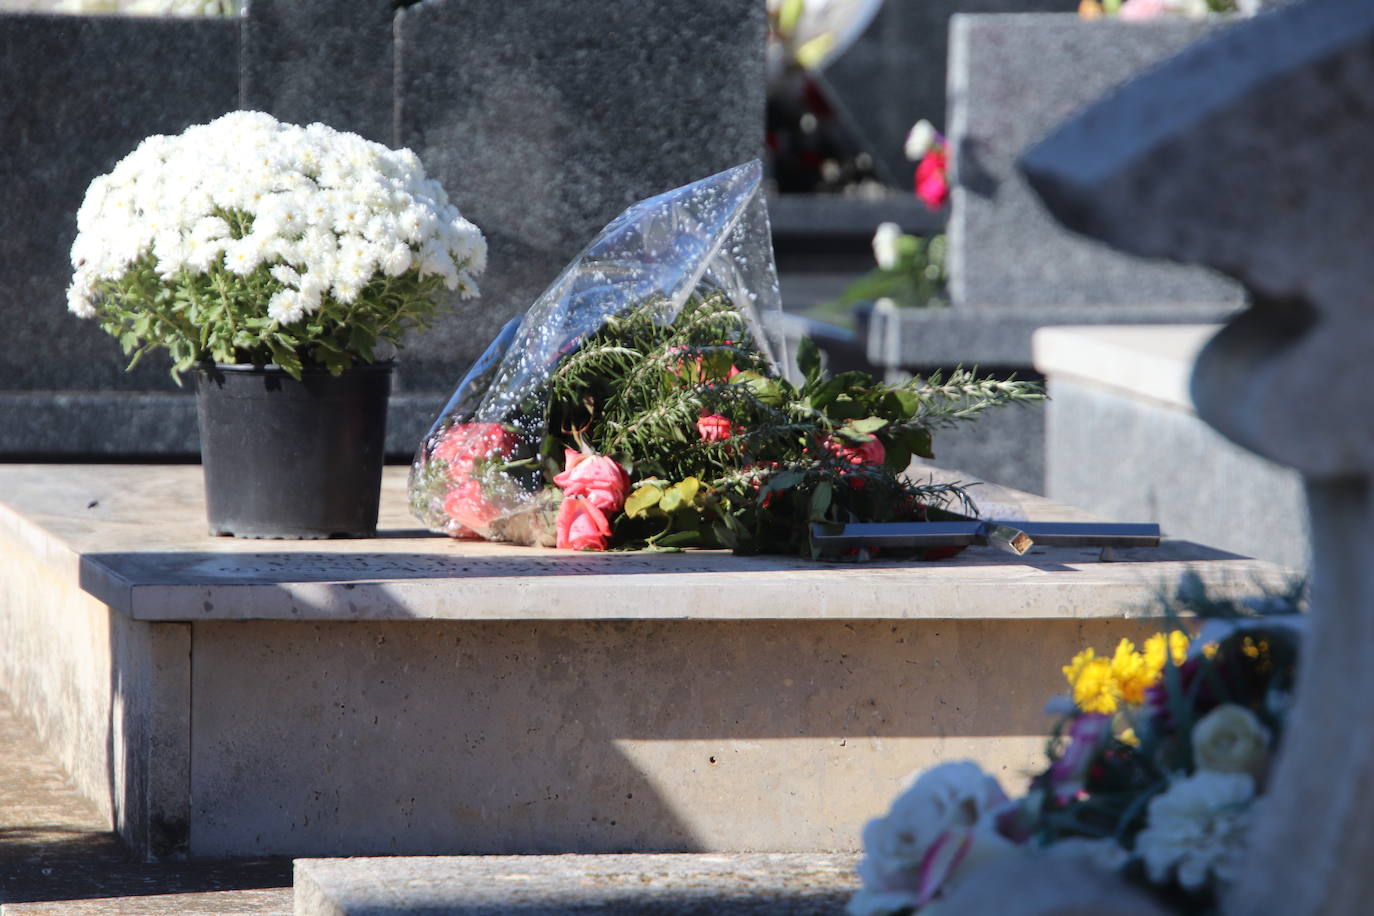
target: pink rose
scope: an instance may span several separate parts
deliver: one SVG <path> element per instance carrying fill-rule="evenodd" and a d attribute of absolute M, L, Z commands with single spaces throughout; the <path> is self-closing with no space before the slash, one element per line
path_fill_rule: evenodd
<path fill-rule="evenodd" d="M 1118 13 L 1119 18 L 1124 21 L 1146 21 L 1157 17 L 1165 13 L 1165 5 L 1164 0 L 1125 0 L 1119 8 Z"/>
<path fill-rule="evenodd" d="M 610 457 L 565 449 L 566 466 L 564 471 L 554 477 L 553 482 L 564 490 L 565 497 L 586 497 L 601 512 L 618 512 L 623 505 L 630 485 L 629 477 L 617 462 Z"/>
<path fill-rule="evenodd" d="M 500 508 L 486 501 L 479 481 L 465 478 L 450 489 L 444 501 L 444 512 L 462 528 L 458 533 L 459 537 L 471 536 L 488 526 L 502 514 Z"/>
<path fill-rule="evenodd" d="M 556 518 L 556 546 L 561 549 L 596 550 L 606 550 L 611 533 L 611 526 L 605 515 L 588 497 L 566 495 Z"/>
<path fill-rule="evenodd" d="M 432 450 L 432 457 L 447 462 L 451 476 L 456 479 L 465 479 L 477 460 L 493 454 L 509 456 L 518 444 L 516 436 L 499 423 L 461 423 L 450 427 Z"/>
<path fill-rule="evenodd" d="M 734 431 L 731 421 L 722 415 L 718 414 L 708 414 L 702 413 L 696 424 L 699 434 L 704 441 L 713 442 L 723 441 L 731 437 Z"/>
<path fill-rule="evenodd" d="M 881 442 L 876 436 L 869 434 L 869 439 L 864 444 L 857 446 L 852 445 L 840 439 L 833 437 L 827 440 L 826 447 L 839 459 L 856 466 L 863 465 L 881 465 L 885 460 L 885 450 Z"/>
<path fill-rule="evenodd" d="M 944 146 L 938 144 L 929 150 L 918 165 L 915 174 L 915 194 L 932 211 L 939 211 L 948 200 L 949 192 L 947 169 L 947 152 Z"/>

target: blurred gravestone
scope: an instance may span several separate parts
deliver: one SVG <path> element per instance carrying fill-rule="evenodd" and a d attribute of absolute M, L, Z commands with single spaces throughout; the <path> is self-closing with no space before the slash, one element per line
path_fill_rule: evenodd
<path fill-rule="evenodd" d="M 824 62 L 816 76 L 840 119 L 864 150 L 874 157 L 875 172 L 887 183 L 906 190 L 913 188 L 913 165 L 904 158 L 903 144 L 910 127 L 923 117 L 942 129 L 946 121 L 946 80 L 950 16 L 955 13 L 1060 12 L 1076 9 L 1076 0 L 885 0 L 850 45 Z"/>
<path fill-rule="evenodd" d="M 1152 308 L 1172 305 L 1240 304 L 1243 295 L 1237 284 L 1201 267 L 1146 261 L 1076 236 L 1056 224 L 1014 168 L 1015 157 L 1052 127 L 1102 95 L 1233 19 L 1222 16 L 1199 20 L 1172 18 L 1147 22 L 1083 21 L 1074 15 L 1021 15 L 1013 16 L 956 16 L 950 29 L 951 46 L 949 135 L 955 158 L 950 226 L 950 285 L 955 307 L 1034 309 L 1131 305 Z M 1153 170 L 1162 175 L 1171 165 L 1159 160 Z"/>

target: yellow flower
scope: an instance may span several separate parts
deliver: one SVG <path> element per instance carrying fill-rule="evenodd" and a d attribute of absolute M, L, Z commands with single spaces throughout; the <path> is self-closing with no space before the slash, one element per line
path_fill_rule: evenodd
<path fill-rule="evenodd" d="M 1067 681 L 1069 688 L 1073 688 L 1081 672 L 1095 657 L 1095 651 L 1090 647 L 1081 651 L 1074 656 L 1069 665 L 1065 666 L 1061 669 Z"/>
<path fill-rule="evenodd" d="M 1180 630 L 1174 630 L 1166 634 L 1158 633 L 1148 638 L 1145 643 L 1144 657 L 1147 668 L 1152 672 L 1152 680 L 1158 679 L 1166 664 L 1166 638 L 1167 640 L 1167 651 L 1175 666 L 1181 666 L 1186 659 L 1190 641 L 1188 634 Z"/>
<path fill-rule="evenodd" d="M 1112 664 L 1107 658 L 1090 658 L 1077 672 L 1072 682 L 1073 699 L 1076 706 L 1083 712 L 1109 714 L 1116 712 L 1120 690 L 1112 671 Z"/>
<path fill-rule="evenodd" d="M 1141 744 L 1133 728 L 1127 728 L 1118 735 L 1118 739 L 1123 743 L 1132 747 L 1137 747 Z"/>
<path fill-rule="evenodd" d="M 1144 701 L 1145 691 L 1155 680 L 1157 676 L 1149 671 L 1144 656 L 1135 650 L 1134 644 L 1128 639 L 1123 638 L 1118 645 L 1111 661 L 1111 670 L 1121 698 L 1128 703 L 1138 705 Z"/>

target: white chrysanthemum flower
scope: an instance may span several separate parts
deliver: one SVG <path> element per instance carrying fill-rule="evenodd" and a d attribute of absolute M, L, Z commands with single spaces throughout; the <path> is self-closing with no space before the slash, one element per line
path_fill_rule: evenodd
<path fill-rule="evenodd" d="M 400 276 L 410 269 L 414 259 L 413 254 L 409 246 L 397 241 L 380 260 L 380 266 L 384 274 L 389 277 L 396 277 Z"/>
<path fill-rule="evenodd" d="M 231 301 L 246 303 L 241 277 L 254 276 L 252 291 L 265 297 L 264 310 L 280 323 L 289 324 L 332 303 L 354 304 L 376 279 L 439 276 L 447 287 L 471 293 L 485 264 L 486 243 L 479 230 L 462 216 L 438 183 L 425 175 L 418 157 L 316 123 L 303 127 L 281 123 L 261 112 L 237 111 L 174 136 L 149 136 L 107 174 L 93 180 L 77 214 L 78 234 L 71 251 L 74 273 L 67 297 L 70 310 L 87 318 L 101 313 L 101 297 L 124 281 L 134 264 L 151 262 L 164 284 L 184 283 L 184 274 L 217 274 L 216 284 Z M 414 299 L 396 308 L 423 309 L 424 299 Z M 429 286 L 412 287 L 411 296 L 428 296 Z"/>
<path fill-rule="evenodd" d="M 304 317 L 307 311 L 304 300 L 299 292 L 289 289 L 283 289 L 273 294 L 268 303 L 268 317 L 284 325 L 292 324 Z"/>
<path fill-rule="evenodd" d="M 1200 890 L 1213 878 L 1224 888 L 1237 878 L 1254 817 L 1254 781 L 1248 774 L 1200 771 L 1192 776 L 1176 780 L 1167 791 L 1151 800 L 1148 809 L 1148 826 L 1137 835 L 1134 852 L 1143 859 L 1151 881 L 1163 885 L 1175 874 L 1180 885 L 1189 890 Z"/>

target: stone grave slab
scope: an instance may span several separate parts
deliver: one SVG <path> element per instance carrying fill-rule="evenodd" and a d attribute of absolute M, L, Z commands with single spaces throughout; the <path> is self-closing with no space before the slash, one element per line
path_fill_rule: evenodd
<path fill-rule="evenodd" d="M 600 855 L 359 858 L 298 860 L 295 866 L 295 916 L 397 916 L 420 913 L 453 916 L 562 916 L 568 914 L 691 916 L 839 916 L 858 883 L 854 873 L 857 856 L 828 854 L 752 854 L 726 855 Z"/>
<path fill-rule="evenodd" d="M 1171 18 L 1142 23 L 1114 20 L 1085 22 L 1072 14 L 956 15 L 950 22 L 949 135 L 955 159 L 949 234 L 950 291 L 955 307 L 1024 308 L 1131 306 L 1144 307 L 1241 305 L 1240 286 L 1205 268 L 1140 259 L 1070 233 L 1052 219 L 1015 168 L 1016 157 L 1058 123 L 1108 91 L 1233 20 L 1221 16 L 1198 20 Z M 1150 168 L 1167 170 L 1162 160 Z"/>
<path fill-rule="evenodd" d="M 857 566 L 703 551 L 674 554 L 585 554 L 452 540 L 417 530 L 404 505 L 404 468 L 387 469 L 378 539 L 362 541 L 241 541 L 207 536 L 199 467 L 0 465 L 1 685 L 80 788 L 136 849 L 153 856 L 467 854 L 748 851 L 803 852 L 854 848 L 864 820 L 884 810 L 911 769 L 970 755 L 1012 783 L 1039 760 L 1044 738 L 1043 698 L 1058 690 L 1058 668 L 1081 647 L 1154 632 L 1151 603 L 1189 568 L 1220 590 L 1244 590 L 1285 577 L 1278 567 L 1185 542 L 1118 552 L 1110 564 L 1088 549 L 1038 548 L 1018 560 L 982 547 L 936 563 L 886 560 Z M 1004 490 L 997 499 L 1042 520 L 1073 520 L 1083 513 Z"/>

